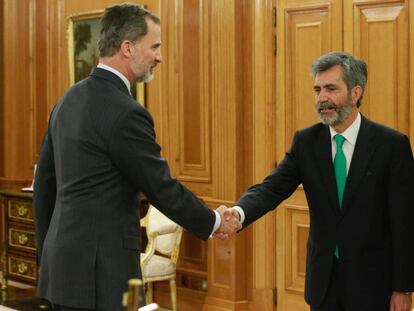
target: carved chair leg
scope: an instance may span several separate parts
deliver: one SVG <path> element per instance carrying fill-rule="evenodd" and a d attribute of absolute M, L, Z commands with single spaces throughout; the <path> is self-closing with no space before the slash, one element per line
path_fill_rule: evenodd
<path fill-rule="evenodd" d="M 146 298 L 146 304 L 148 304 L 152 303 L 153 295 L 153 286 L 152 282 L 148 282 L 147 285 L 147 290 L 145 294 Z"/>
<path fill-rule="evenodd" d="M 173 311 L 177 311 L 177 299 L 176 286 L 175 277 L 171 279 L 170 280 L 170 292 L 172 304 L 172 309 Z"/>

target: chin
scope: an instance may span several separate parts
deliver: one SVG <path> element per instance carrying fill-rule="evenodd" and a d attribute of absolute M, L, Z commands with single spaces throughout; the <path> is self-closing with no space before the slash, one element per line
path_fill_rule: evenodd
<path fill-rule="evenodd" d="M 141 82 L 145 83 L 150 82 L 154 77 L 155 76 L 151 73 L 147 73 L 137 78 L 137 83 L 143 83 Z"/>
<path fill-rule="evenodd" d="M 154 75 L 152 74 L 150 74 L 146 76 L 143 81 L 144 82 L 146 83 L 151 81 L 152 79 L 153 81 Z"/>
<path fill-rule="evenodd" d="M 338 122 L 338 118 L 335 116 L 329 117 L 325 115 L 320 114 L 319 117 L 320 121 L 324 124 L 326 125 L 333 126 L 337 124 Z"/>

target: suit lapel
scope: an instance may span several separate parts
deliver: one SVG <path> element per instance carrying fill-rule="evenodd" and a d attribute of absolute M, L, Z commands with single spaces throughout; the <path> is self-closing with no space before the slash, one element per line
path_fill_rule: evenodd
<path fill-rule="evenodd" d="M 329 204 L 333 209 L 336 215 L 339 215 L 340 213 L 338 198 L 336 187 L 336 183 L 333 164 L 332 155 L 331 137 L 328 126 L 324 126 L 319 133 L 314 145 L 314 150 L 313 150 L 316 161 L 320 174 L 320 176 L 330 202 Z"/>
<path fill-rule="evenodd" d="M 342 215 L 344 215 L 348 208 L 351 199 L 355 193 L 358 185 L 363 179 L 366 174 L 371 174 L 367 170 L 368 163 L 375 149 L 375 145 L 373 139 L 374 134 L 371 129 L 370 121 L 361 115 L 361 124 L 352 158 L 350 167 L 347 178 L 342 207 Z"/>

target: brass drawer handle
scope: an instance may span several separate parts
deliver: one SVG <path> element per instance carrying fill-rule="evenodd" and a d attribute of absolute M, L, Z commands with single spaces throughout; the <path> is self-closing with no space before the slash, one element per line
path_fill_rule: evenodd
<path fill-rule="evenodd" d="M 23 205 L 18 205 L 17 208 L 17 212 L 20 217 L 24 217 L 27 216 L 28 212 L 28 210 L 27 206 Z"/>
<path fill-rule="evenodd" d="M 26 274 L 28 270 L 28 266 L 23 262 L 19 262 L 18 265 L 18 272 L 21 274 Z"/>
<path fill-rule="evenodd" d="M 18 233 L 18 243 L 21 245 L 26 245 L 28 241 L 28 238 L 27 234 L 23 233 Z"/>

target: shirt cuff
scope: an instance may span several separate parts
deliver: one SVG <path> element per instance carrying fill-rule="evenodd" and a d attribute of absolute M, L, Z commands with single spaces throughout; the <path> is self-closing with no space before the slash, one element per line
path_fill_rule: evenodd
<path fill-rule="evenodd" d="M 210 236 L 211 239 L 212 236 L 220 226 L 221 224 L 221 218 L 220 214 L 216 211 L 214 211 L 216 218 L 214 226 Z"/>
<path fill-rule="evenodd" d="M 236 210 L 239 213 L 240 217 L 240 224 L 243 224 L 245 219 L 245 214 L 242 208 L 238 206 L 233 206 L 232 208 Z"/>

